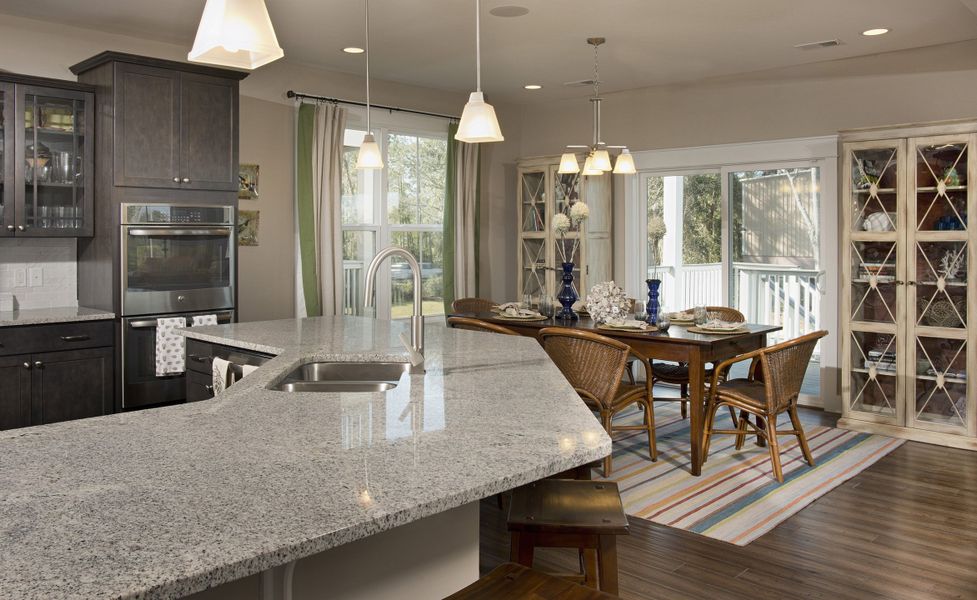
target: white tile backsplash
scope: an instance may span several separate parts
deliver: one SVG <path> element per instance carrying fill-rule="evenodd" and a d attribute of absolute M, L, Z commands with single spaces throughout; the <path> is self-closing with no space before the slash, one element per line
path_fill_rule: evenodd
<path fill-rule="evenodd" d="M 77 289 L 76 240 L 72 238 L 61 239 L 55 238 L 23 238 L 19 239 L 0 239 L 0 291 L 14 294 L 16 308 L 23 309 L 78 306 Z M 30 287 L 31 269 L 41 269 L 42 285 Z M 23 272 L 23 281 L 19 281 L 18 272 Z"/>

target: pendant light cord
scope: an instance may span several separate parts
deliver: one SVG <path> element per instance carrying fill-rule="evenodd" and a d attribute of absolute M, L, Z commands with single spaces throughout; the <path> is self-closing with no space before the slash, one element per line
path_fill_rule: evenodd
<path fill-rule="evenodd" d="M 367 133 L 372 134 L 370 115 L 370 50 L 369 33 L 370 29 L 369 24 L 369 0 L 365 0 L 365 34 L 366 56 L 366 109 Z"/>
<path fill-rule="evenodd" d="M 481 75 L 480 52 L 480 0 L 476 0 L 476 91 L 481 93 Z"/>

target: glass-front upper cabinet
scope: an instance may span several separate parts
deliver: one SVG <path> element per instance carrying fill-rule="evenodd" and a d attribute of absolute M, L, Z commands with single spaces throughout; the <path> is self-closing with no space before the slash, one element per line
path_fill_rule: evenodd
<path fill-rule="evenodd" d="M 16 144 L 21 156 L 16 167 L 17 190 L 15 226 L 17 235 L 38 236 L 92 236 L 92 197 L 93 137 L 92 133 L 93 95 L 86 92 L 29 86 L 18 86 L 16 108 L 18 123 Z"/>
<path fill-rule="evenodd" d="M 16 226 L 14 222 L 14 204 L 12 183 L 14 179 L 14 161 L 12 157 L 8 160 L 8 154 L 13 154 L 14 122 L 14 85 L 9 83 L 0 82 L 0 237 L 13 235 L 16 230 Z"/>

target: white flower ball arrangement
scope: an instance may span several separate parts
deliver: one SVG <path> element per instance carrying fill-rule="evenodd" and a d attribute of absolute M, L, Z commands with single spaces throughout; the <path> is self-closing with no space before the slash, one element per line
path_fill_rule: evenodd
<path fill-rule="evenodd" d="M 589 208 L 587 204 L 583 202 L 575 202 L 570 208 L 570 219 L 575 223 L 579 223 L 585 220 L 589 217 Z"/>
<path fill-rule="evenodd" d="M 630 318 L 631 302 L 622 288 L 616 285 L 614 281 L 600 282 L 593 286 L 587 299 L 587 309 L 594 321 L 599 324 L 604 323 L 611 319 L 625 319 Z"/>
<path fill-rule="evenodd" d="M 558 233 L 562 235 L 568 232 L 571 226 L 571 221 L 569 217 L 563 213 L 558 213 L 553 216 L 553 229 Z"/>

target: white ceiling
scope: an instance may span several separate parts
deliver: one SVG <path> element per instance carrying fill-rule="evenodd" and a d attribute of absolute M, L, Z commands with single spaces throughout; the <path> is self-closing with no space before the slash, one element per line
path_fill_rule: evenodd
<path fill-rule="evenodd" d="M 977 38 L 977 0 L 483 0 L 483 87 L 488 97 L 527 103 L 551 98 L 587 96 L 587 88 L 565 88 L 562 83 L 592 77 L 592 50 L 584 41 L 589 36 L 604 36 L 609 40 L 601 49 L 602 90 L 613 91 L 667 84 L 946 43 Z M 371 7 L 372 75 L 377 78 L 454 91 L 468 91 L 474 84 L 474 0 L 373 0 Z M 0 12 L 176 43 L 190 47 L 205 0 L 2 0 Z M 341 53 L 342 47 L 363 44 L 363 3 L 353 0 L 265 0 L 288 61 L 359 74 L 363 70 L 364 56 Z M 509 18 L 489 16 L 492 7 L 521 5 L 531 10 L 527 16 Z M 837 47 L 812 50 L 794 49 L 796 44 L 834 38 L 843 43 Z M 890 28 L 889 35 L 865 38 L 859 32 L 874 27 Z M 533 93 L 521 89 L 525 83 L 540 83 L 545 89 Z"/>

